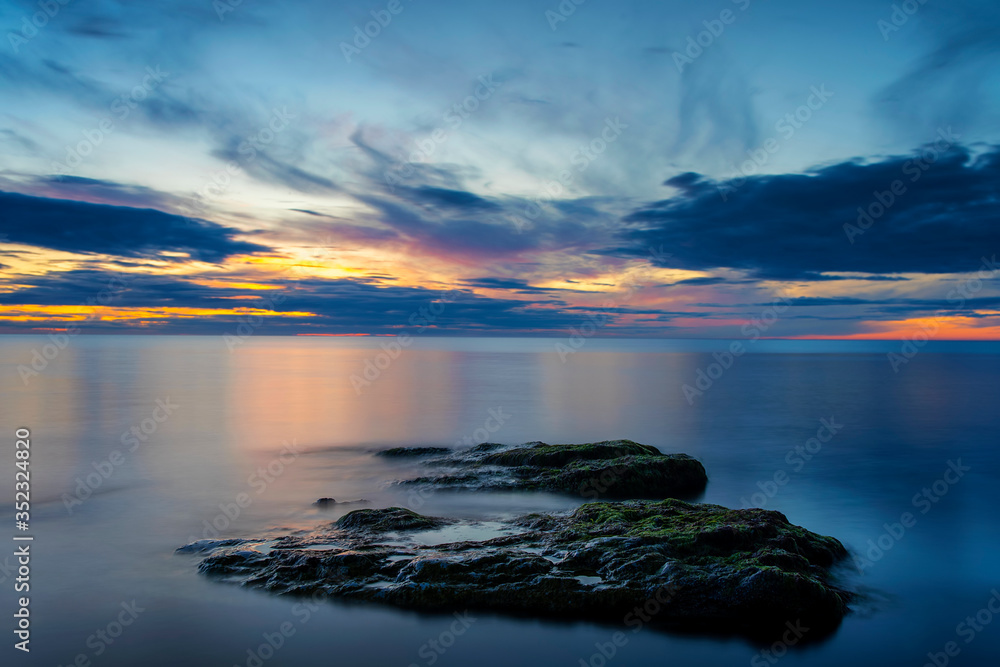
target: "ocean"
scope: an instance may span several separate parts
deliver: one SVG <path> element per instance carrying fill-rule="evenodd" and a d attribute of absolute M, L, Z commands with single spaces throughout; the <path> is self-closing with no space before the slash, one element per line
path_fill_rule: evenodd
<path fill-rule="evenodd" d="M 9 665 L 373 665 L 512 665 L 830 665 L 996 665 L 1000 651 L 1000 582 L 1000 453 L 998 449 L 1000 344 L 935 342 L 902 350 L 898 341 L 741 341 L 743 355 L 731 355 L 732 342 L 577 339 L 417 338 L 404 347 L 391 338 L 247 337 L 77 336 L 56 345 L 44 336 L 0 337 L 3 430 L 2 521 L 14 536 L 14 444 L 17 428 L 31 431 L 30 655 L 14 651 L 15 541 L 0 552 L 0 611 L 6 619 Z M 702 502 L 780 510 L 794 523 L 841 540 L 853 553 L 839 575 L 863 595 L 836 633 L 776 647 L 730 636 L 690 636 L 596 624 L 473 613 L 459 636 L 447 634 L 455 618 L 336 601 L 312 605 L 216 582 L 197 574 L 197 557 L 173 553 L 178 546 L 202 537 L 251 537 L 313 527 L 356 507 L 322 510 L 312 505 L 319 497 L 410 507 L 425 514 L 490 519 L 534 511 L 569 511 L 583 499 L 538 493 L 480 494 L 445 492 L 422 495 L 386 483 L 418 473 L 420 462 L 374 458 L 372 451 L 393 446 L 465 446 L 483 441 L 573 443 L 621 438 L 698 457 L 710 476 Z M 608 642 L 625 628 L 624 646 Z"/>

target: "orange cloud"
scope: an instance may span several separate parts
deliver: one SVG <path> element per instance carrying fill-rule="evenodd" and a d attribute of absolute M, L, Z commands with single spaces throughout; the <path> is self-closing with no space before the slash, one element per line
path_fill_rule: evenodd
<path fill-rule="evenodd" d="M 316 317 L 315 313 L 300 311 L 286 311 L 280 312 L 263 309 L 244 307 L 227 309 L 170 307 L 156 308 L 94 306 L 77 305 L 68 306 L 0 305 L 0 321 L 15 322 L 47 322 L 72 323 L 90 321 L 102 321 L 111 322 L 200 318 L 207 317 L 252 315 L 271 317 Z"/>
<path fill-rule="evenodd" d="M 792 337 L 799 339 L 883 340 L 901 340 L 919 335 L 941 340 L 1000 340 L 1000 323 L 992 323 L 1000 318 L 989 312 L 985 318 L 981 317 L 956 316 L 942 317 L 910 318 L 902 320 L 862 323 L 867 331 L 843 335 L 822 336 L 810 335 Z"/>

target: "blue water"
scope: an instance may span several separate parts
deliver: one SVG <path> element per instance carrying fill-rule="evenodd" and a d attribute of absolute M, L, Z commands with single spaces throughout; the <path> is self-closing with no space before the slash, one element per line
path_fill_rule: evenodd
<path fill-rule="evenodd" d="M 922 665 L 953 641 L 951 665 L 995 665 L 1000 654 L 1000 620 L 985 608 L 1000 585 L 1000 469 L 997 445 L 1000 349 L 996 344 L 931 343 L 894 371 L 885 355 L 900 343 L 756 342 L 724 370 L 712 354 L 730 346 L 726 341 L 590 341 L 561 359 L 553 339 L 418 339 L 394 359 L 378 356 L 387 339 L 252 338 L 230 351 L 221 337 L 77 337 L 26 382 L 18 373 L 48 341 L 43 337 L 0 337 L 2 461 L 0 532 L 13 535 L 13 440 L 16 427 L 30 428 L 32 484 L 31 654 L 13 650 L 14 579 L 0 570 L 0 612 L 6 620 L 4 664 L 68 665 L 79 658 L 96 665 L 257 665 L 251 653 L 285 624 L 288 635 L 262 665 L 600 665 L 617 629 L 627 633 L 608 665 Z M 222 584 L 197 575 L 197 558 L 172 553 L 187 540 L 214 535 L 213 520 L 225 536 L 253 536 L 310 527 L 339 517 L 310 506 L 316 498 L 367 499 L 375 506 L 407 505 L 427 514 L 495 518 L 528 511 L 570 509 L 576 500 L 543 494 L 435 494 L 422 499 L 385 486 L 387 480 L 413 473 L 415 464 L 373 459 L 369 450 L 389 446 L 473 442 L 485 437 L 499 442 L 580 442 L 623 437 L 701 458 L 711 478 L 703 501 L 737 507 L 752 503 L 782 511 L 795 523 L 842 540 L 858 557 L 841 575 L 868 595 L 832 636 L 763 655 L 762 646 L 734 637 L 689 637 L 577 622 L 564 623 L 481 614 L 459 637 L 449 634 L 454 618 L 332 602 L 315 606 Z M 684 393 L 701 371 L 716 377 L 701 395 Z M 383 366 L 369 386 L 360 383 L 367 361 Z M 893 527 L 909 512 L 909 528 Z M 13 549 L 0 550 L 0 568 Z M 451 644 L 436 652 L 430 641 Z"/>

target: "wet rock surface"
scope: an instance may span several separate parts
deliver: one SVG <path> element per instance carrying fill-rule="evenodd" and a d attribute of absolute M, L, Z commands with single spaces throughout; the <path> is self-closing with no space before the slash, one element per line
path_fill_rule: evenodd
<path fill-rule="evenodd" d="M 412 458 L 435 455 L 449 454 L 452 450 L 444 447 L 398 447 L 377 451 L 374 455 L 387 458 Z"/>
<path fill-rule="evenodd" d="M 330 509 L 343 507 L 349 505 L 369 504 L 370 501 L 363 499 L 348 501 L 338 501 L 332 498 L 326 497 L 317 499 L 313 504 L 313 506 L 323 509 Z"/>
<path fill-rule="evenodd" d="M 178 550 L 203 556 L 200 572 L 278 594 L 325 595 L 336 598 L 383 603 L 418 610 L 447 612 L 473 609 L 626 623 L 644 608 L 651 625 L 723 632 L 769 632 L 796 621 L 813 628 L 834 629 L 846 612 L 851 594 L 834 583 L 830 568 L 847 555 L 841 542 L 792 525 L 778 512 L 755 509 L 736 510 L 669 499 L 656 502 L 640 501 L 587 503 L 571 513 L 533 514 L 502 521 L 466 521 L 424 516 L 403 508 L 357 510 L 311 533 L 258 540 L 201 541 Z M 650 613 L 650 601 L 655 600 L 656 614 Z"/>
<path fill-rule="evenodd" d="M 487 442 L 472 448 L 435 455 L 420 454 L 423 463 L 434 473 L 396 482 L 405 485 L 419 485 L 453 489 L 506 491 L 521 490 L 547 491 L 578 496 L 586 499 L 693 498 L 703 491 L 707 483 L 706 471 L 699 461 L 684 454 L 663 454 L 653 447 L 626 440 L 617 440 L 573 445 L 552 445 L 538 442 L 512 447 Z M 429 448 L 413 448 L 420 452 Z"/>

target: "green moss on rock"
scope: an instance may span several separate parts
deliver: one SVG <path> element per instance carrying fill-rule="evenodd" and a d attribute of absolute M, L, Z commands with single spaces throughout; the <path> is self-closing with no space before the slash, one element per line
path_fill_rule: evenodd
<path fill-rule="evenodd" d="M 525 446 L 491 453 L 482 459 L 481 463 L 488 465 L 555 467 L 566 465 L 571 462 L 615 459 L 631 455 L 664 456 L 656 448 L 626 440 L 614 440 L 595 443 L 555 445 L 539 443 L 529 447 Z"/>
<path fill-rule="evenodd" d="M 434 529 L 450 523 L 450 520 L 434 517 L 427 517 L 405 508 L 391 507 L 384 509 L 361 509 L 350 512 L 339 519 L 336 523 L 337 527 L 344 530 L 363 531 L 376 533 Z"/>
<path fill-rule="evenodd" d="M 637 607 L 645 608 L 654 595 L 658 606 L 651 625 L 759 634 L 783 629 L 786 622 L 798 622 L 822 632 L 836 627 L 848 609 L 851 594 L 833 583 L 829 567 L 847 554 L 840 542 L 793 525 L 779 512 L 752 509 L 734 510 L 715 505 L 695 505 L 676 500 L 590 503 L 569 514 L 532 514 L 507 522 L 515 533 L 480 542 L 466 541 L 428 546 L 407 539 L 404 531 L 437 527 L 448 520 L 426 517 L 405 509 L 359 510 L 343 517 L 333 531 L 274 540 L 268 553 L 257 552 L 247 543 L 220 547 L 202 562 L 200 571 L 277 593 L 325 592 L 332 597 L 385 603 L 419 610 L 456 611 L 472 609 L 621 622 Z M 386 542 L 384 532 L 404 533 Z"/>
<path fill-rule="evenodd" d="M 682 454 L 663 454 L 653 447 L 626 440 L 616 440 L 593 443 L 552 445 L 544 443 L 530 443 L 517 447 L 504 447 L 491 444 L 457 452 L 444 457 L 427 459 L 425 463 L 443 472 L 437 476 L 426 475 L 400 483 L 455 488 L 491 490 L 539 490 L 573 495 L 589 499 L 668 498 L 692 498 L 701 493 L 707 484 L 707 475 L 702 464 L 692 457 Z"/>

